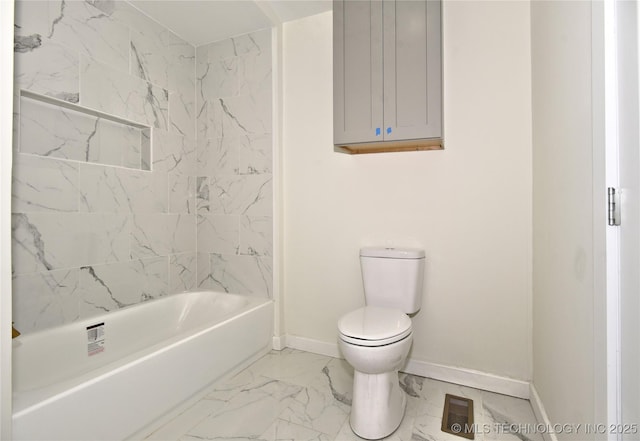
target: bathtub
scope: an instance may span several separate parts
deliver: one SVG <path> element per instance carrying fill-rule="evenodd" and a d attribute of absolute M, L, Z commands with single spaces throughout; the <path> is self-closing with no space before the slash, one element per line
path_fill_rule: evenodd
<path fill-rule="evenodd" d="M 18 337 L 13 342 L 13 430 L 15 440 L 121 440 L 133 435 L 203 389 L 214 381 L 271 348 L 273 324 L 273 302 L 267 299 L 206 291 L 174 295 L 59 327 Z"/>

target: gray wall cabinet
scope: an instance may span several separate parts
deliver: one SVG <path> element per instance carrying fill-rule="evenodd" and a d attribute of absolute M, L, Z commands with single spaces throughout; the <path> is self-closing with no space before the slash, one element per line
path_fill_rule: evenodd
<path fill-rule="evenodd" d="M 333 0 L 334 28 L 334 142 L 337 150 L 352 153 L 385 150 L 408 150 L 441 148 L 442 128 L 441 1 L 392 0 L 374 1 L 350 0 Z"/>

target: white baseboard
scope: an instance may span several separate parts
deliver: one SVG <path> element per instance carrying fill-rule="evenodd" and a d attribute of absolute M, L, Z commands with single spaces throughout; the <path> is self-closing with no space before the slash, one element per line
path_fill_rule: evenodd
<path fill-rule="evenodd" d="M 402 370 L 407 373 L 434 379 L 521 398 L 529 399 L 530 389 L 530 382 L 495 375 L 479 371 L 427 362 L 413 359 L 409 359 Z M 292 335 L 274 337 L 274 349 L 287 347 L 337 358 L 343 358 L 336 343 L 329 343 Z"/>
<path fill-rule="evenodd" d="M 338 348 L 337 343 L 329 343 L 297 336 L 287 335 L 286 338 L 286 345 L 291 348 L 336 358 L 343 358 Z"/>
<path fill-rule="evenodd" d="M 273 337 L 273 341 L 272 348 L 279 351 L 287 347 L 287 337 L 288 336 L 285 335 L 281 336 L 275 336 Z"/>
<path fill-rule="evenodd" d="M 480 371 L 428 362 L 412 359 L 408 359 L 402 371 L 408 373 L 437 380 L 443 381 L 497 393 L 525 399 L 529 399 L 529 382 L 496 375 Z"/>
<path fill-rule="evenodd" d="M 533 383 L 530 383 L 530 390 L 529 397 L 530 403 L 533 409 L 534 414 L 538 422 L 548 428 L 552 426 L 542 402 Z M 544 433 L 542 434 L 545 441 L 558 441 L 556 434 L 549 431 L 544 431 Z"/>

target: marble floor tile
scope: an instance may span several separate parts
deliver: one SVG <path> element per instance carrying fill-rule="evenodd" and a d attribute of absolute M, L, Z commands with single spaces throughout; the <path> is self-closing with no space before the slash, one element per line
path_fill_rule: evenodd
<path fill-rule="evenodd" d="M 331 441 L 333 438 L 324 434 L 302 426 L 286 421 L 278 419 L 259 437 L 259 440 L 270 441 L 279 441 L 283 440 L 300 441 Z"/>
<path fill-rule="evenodd" d="M 220 400 L 202 399 L 181 413 L 169 422 L 154 432 L 145 439 L 152 441 L 177 440 L 186 433 L 193 427 L 210 415 L 224 406 L 225 402 Z"/>
<path fill-rule="evenodd" d="M 322 371 L 332 358 L 307 352 L 289 349 L 281 351 L 273 351 L 258 361 L 248 368 L 254 372 L 258 372 L 260 375 L 298 385 L 305 386 L 316 380 L 325 376 Z"/>
<path fill-rule="evenodd" d="M 187 435 L 202 439 L 237 439 L 238 437 L 257 438 L 269 428 L 280 414 L 293 400 L 300 391 L 302 387 L 264 377 L 262 377 L 238 392 L 220 409 L 212 414 L 187 432 Z"/>
<path fill-rule="evenodd" d="M 536 431 L 536 426 L 537 422 L 529 402 L 530 401 L 484 391 L 482 391 L 484 420 L 487 429 L 484 434 L 486 440 L 543 441 L 542 433 Z"/>
<path fill-rule="evenodd" d="M 344 360 L 291 349 L 280 351 L 272 351 L 239 373 L 214 384 L 204 394 L 204 398 L 151 434 L 147 439 L 191 441 L 200 440 L 253 440 L 274 441 L 278 440 L 357 441 L 361 439 L 351 431 L 349 420 L 354 369 Z M 471 398 L 474 403 L 475 441 L 542 441 L 541 434 L 534 433 L 537 422 L 529 401 L 417 376 L 400 373 L 400 384 L 407 396 L 407 408 L 399 428 L 384 439 L 394 441 L 461 441 L 466 439 L 441 431 L 445 395 L 449 394 Z"/>
<path fill-rule="evenodd" d="M 350 406 L 335 399 L 330 387 L 330 380 L 327 376 L 314 378 L 296 397 L 294 401 L 281 413 L 280 419 L 293 423 L 318 431 L 327 435 L 333 439 L 337 434 L 349 415 Z"/>

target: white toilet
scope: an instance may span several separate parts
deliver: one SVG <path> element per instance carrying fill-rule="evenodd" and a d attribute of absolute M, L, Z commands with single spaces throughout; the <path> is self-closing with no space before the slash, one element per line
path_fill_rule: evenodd
<path fill-rule="evenodd" d="M 338 322 L 339 336 L 339 346 L 345 358 L 354 368 L 354 384 L 350 423 L 355 434 L 365 439 L 379 439 L 387 436 L 397 429 L 402 420 L 406 405 L 406 396 L 399 386 L 398 370 L 404 363 L 412 343 L 412 323 L 407 314 L 417 313 L 421 305 L 425 255 L 423 250 L 392 248 L 363 248 L 360 252 L 360 258 L 366 306 L 344 315 Z"/>

